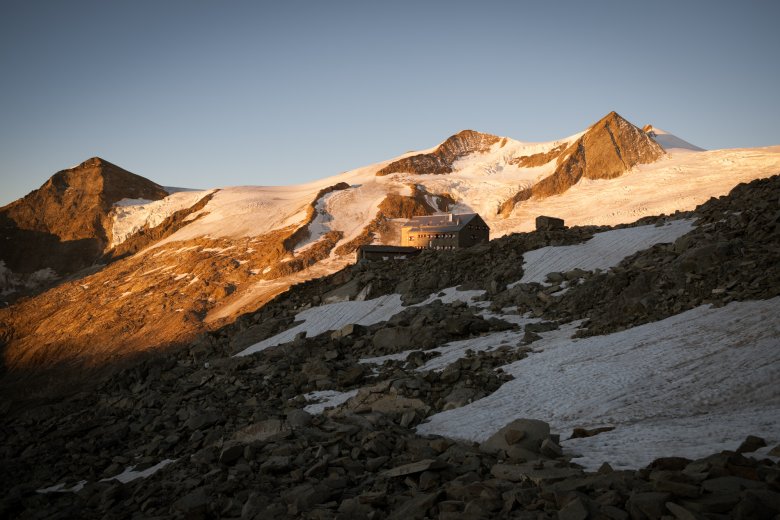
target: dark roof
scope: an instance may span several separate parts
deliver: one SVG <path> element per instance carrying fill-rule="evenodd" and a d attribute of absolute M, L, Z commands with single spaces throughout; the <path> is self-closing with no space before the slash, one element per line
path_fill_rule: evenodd
<path fill-rule="evenodd" d="M 478 216 L 475 212 L 468 214 L 440 214 L 425 216 L 419 216 L 413 217 L 402 226 L 405 228 L 411 228 L 411 231 L 427 231 L 450 232 L 460 231 L 472 220 Z"/>
<path fill-rule="evenodd" d="M 418 253 L 419 251 L 417 248 L 413 247 L 396 246 L 388 245 L 363 245 L 359 247 L 360 250 L 365 252 L 386 253 Z"/>

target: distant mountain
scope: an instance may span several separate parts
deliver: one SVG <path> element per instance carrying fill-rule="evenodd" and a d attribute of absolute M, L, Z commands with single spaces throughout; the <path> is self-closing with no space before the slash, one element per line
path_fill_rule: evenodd
<path fill-rule="evenodd" d="M 232 187 L 203 191 L 182 191 L 166 196 L 162 187 L 97 158 L 54 176 L 44 187 L 1 210 L 4 240 L 19 247 L 3 248 L 0 289 L 5 280 L 49 266 L 60 275 L 99 262 L 111 262 L 103 268 L 0 311 L 0 339 L 9 338 L 5 357 L 9 366 L 44 365 L 64 360 L 93 360 L 188 340 L 204 330 L 214 329 L 260 307 L 295 284 L 335 272 L 354 261 L 354 251 L 362 244 L 398 242 L 401 223 L 409 216 L 443 211 L 479 213 L 491 228 L 491 238 L 533 229 L 536 215 L 563 217 L 568 225 L 621 224 L 647 216 L 689 210 L 711 198 L 725 194 L 737 184 L 780 172 L 780 148 L 679 153 L 677 149 L 664 150 L 651 136 L 612 111 L 583 132 L 551 142 L 534 143 L 468 130 L 459 132 L 430 149 L 405 155 L 303 185 L 268 187 Z"/>
<path fill-rule="evenodd" d="M 642 128 L 645 133 L 666 150 L 680 150 L 705 151 L 705 149 L 692 144 L 668 132 L 667 132 L 649 124 Z"/>
<path fill-rule="evenodd" d="M 169 195 L 162 187 L 143 177 L 132 173 L 98 157 L 93 157 L 75 167 L 57 172 L 38 189 L 0 209 L 0 239 L 4 244 L 0 256 L 6 267 L 16 273 L 28 274 L 46 268 L 52 269 L 59 275 L 68 274 L 93 264 L 99 260 L 111 238 L 111 213 L 116 203 L 123 199 L 138 199 L 159 200 Z"/>

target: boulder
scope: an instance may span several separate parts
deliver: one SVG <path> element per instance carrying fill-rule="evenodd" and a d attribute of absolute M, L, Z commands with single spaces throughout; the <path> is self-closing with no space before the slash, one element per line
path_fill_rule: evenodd
<path fill-rule="evenodd" d="M 268 419 L 250 425 L 238 431 L 234 435 L 234 440 L 248 444 L 257 441 L 267 441 L 276 438 L 281 438 L 287 436 L 290 432 L 290 428 L 288 424 L 278 419 Z"/>
<path fill-rule="evenodd" d="M 374 335 L 373 340 L 373 345 L 379 352 L 386 353 L 394 353 L 406 350 L 413 346 L 415 335 L 411 327 L 400 326 L 398 327 L 387 327 L 379 329 Z"/>
<path fill-rule="evenodd" d="M 409 475 L 434 470 L 442 470 L 450 466 L 446 463 L 436 459 L 425 459 L 420 461 L 415 462 L 396 467 L 382 472 L 382 475 L 386 477 L 395 477 Z"/>
<path fill-rule="evenodd" d="M 549 424 L 543 421 L 531 419 L 517 419 L 506 425 L 480 445 L 480 449 L 488 453 L 497 453 L 501 451 L 509 454 L 511 447 L 518 447 L 538 454 L 541 448 L 542 442 L 550 437 L 550 431 Z"/>
<path fill-rule="evenodd" d="M 750 453 L 754 452 L 760 448 L 767 446 L 766 441 L 760 437 L 749 435 L 741 444 L 737 449 L 737 453 Z"/>

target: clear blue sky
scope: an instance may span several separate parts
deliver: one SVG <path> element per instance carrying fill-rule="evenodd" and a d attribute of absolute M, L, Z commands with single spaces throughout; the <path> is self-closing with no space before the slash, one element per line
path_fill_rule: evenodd
<path fill-rule="evenodd" d="M 469 128 L 528 141 L 552 140 L 580 131 L 613 109 L 639 126 L 650 122 L 707 149 L 780 144 L 780 1 L 595 1 L 591 2 L 329 1 L 250 2 L 160 1 L 2 1 L 0 7 L 0 204 L 5 204 L 40 186 L 51 174 L 96 155 L 164 185 L 195 187 L 291 184 L 324 177 L 435 144 L 460 129 Z"/>

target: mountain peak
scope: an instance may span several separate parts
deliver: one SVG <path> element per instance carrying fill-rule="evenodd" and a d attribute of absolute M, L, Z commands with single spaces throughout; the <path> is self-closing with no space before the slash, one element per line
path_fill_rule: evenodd
<path fill-rule="evenodd" d="M 38 189 L 0 209 L 0 239 L 11 246 L 3 249 L 0 258 L 14 272 L 26 273 L 49 267 L 61 274 L 70 273 L 90 265 L 99 258 L 110 241 L 111 225 L 110 213 L 115 203 L 125 198 L 159 200 L 169 194 L 158 184 L 98 157 L 93 157 L 72 168 L 58 171 Z"/>
<path fill-rule="evenodd" d="M 555 172 L 531 187 L 523 189 L 502 204 L 498 212 L 507 218 L 517 204 L 532 197 L 542 198 L 563 193 L 582 179 L 610 179 L 621 175 L 635 166 L 653 162 L 665 154 L 663 148 L 642 131 L 613 110 L 590 127 L 587 131 L 560 154 Z"/>
<path fill-rule="evenodd" d="M 446 139 L 433 152 L 419 154 L 394 161 L 378 171 L 376 175 L 381 176 L 396 173 L 408 173 L 421 175 L 428 174 L 444 174 L 452 172 L 452 165 L 457 159 L 473 153 L 479 153 L 487 151 L 494 143 L 498 142 L 501 138 L 497 136 L 467 129 L 462 130 Z"/>

